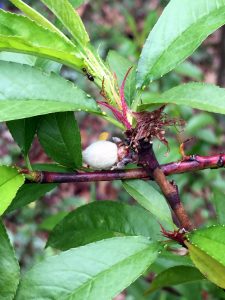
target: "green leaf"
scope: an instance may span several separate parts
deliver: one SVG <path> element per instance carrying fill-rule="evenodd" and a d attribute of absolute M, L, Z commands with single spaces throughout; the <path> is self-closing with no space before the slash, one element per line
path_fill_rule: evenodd
<path fill-rule="evenodd" d="M 95 241 L 118 236 L 136 236 L 140 235 L 157 239 L 159 238 L 158 234 L 160 230 L 159 226 L 149 213 L 140 207 L 109 201 L 102 201 L 100 202 L 94 202 L 79 208 L 71 212 L 59 223 L 57 225 L 51 233 L 48 240 L 47 245 L 58 249 L 65 250 L 75 247 L 81 246 Z"/>
<path fill-rule="evenodd" d="M 54 227 L 63 219 L 68 215 L 68 212 L 64 211 L 61 211 L 44 219 L 42 223 L 39 225 L 39 229 L 49 231 L 53 230 Z"/>
<path fill-rule="evenodd" d="M 79 15 L 74 9 L 70 2 L 67 0 L 56 0 L 58 1 L 50 0 L 41 0 L 57 17 L 68 30 L 72 35 L 75 41 L 79 44 L 84 45 L 82 44 L 87 44 L 89 41 L 89 37 L 86 31 L 83 23 Z"/>
<path fill-rule="evenodd" d="M 157 242 L 152 243 L 147 239 L 143 237 L 117 237 L 82 246 L 78 248 L 72 249 L 55 256 L 47 258 L 43 261 L 35 266 L 29 271 L 25 275 L 22 279 L 15 300 L 19 300 L 40 299 L 44 300 L 51 299 L 58 299 L 62 300 L 71 299 L 82 300 L 86 299 L 91 300 L 100 300 L 111 299 L 123 290 L 142 274 L 145 272 L 157 257 L 161 247 Z"/>
<path fill-rule="evenodd" d="M 178 266 L 188 266 L 193 267 L 193 264 L 189 256 L 186 255 L 186 256 L 177 255 L 176 253 L 170 252 L 165 249 L 164 250 L 160 255 L 151 267 L 151 270 L 155 273 L 160 273 L 170 268 Z"/>
<path fill-rule="evenodd" d="M 37 57 L 35 64 L 35 67 L 40 69 L 47 73 L 49 73 L 53 72 L 57 74 L 61 74 L 60 73 L 62 67 L 62 64 L 56 62 L 48 59 L 44 59 L 40 57 Z"/>
<path fill-rule="evenodd" d="M 141 37 L 144 43 L 144 40 L 152 29 L 156 23 L 158 19 L 158 12 L 156 10 L 152 10 L 151 12 L 150 10 L 146 18 L 144 19 L 143 30 L 141 34 Z"/>
<path fill-rule="evenodd" d="M 37 24 L 33 21 L 26 17 L 21 15 L 18 15 L 0 10 L 0 48 L 1 50 L 31 54 L 52 59 L 78 69 L 81 69 L 83 65 L 83 61 L 80 56 L 80 53 L 72 43 L 64 39 L 56 33 L 49 30 Z"/>
<path fill-rule="evenodd" d="M 10 204 L 15 196 L 19 188 L 23 185 L 25 180 L 24 175 L 18 173 L 18 171 L 16 168 L 5 166 L 0 166 L 0 214 L 1 216 Z"/>
<path fill-rule="evenodd" d="M 36 57 L 31 55 L 19 53 L 5 52 L 4 51 L 0 53 L 0 60 L 11 62 L 14 62 L 27 65 L 34 66 L 37 68 L 42 69 L 44 72 L 49 73 L 53 72 L 59 74 L 61 69 L 62 65 L 54 61 L 42 58 L 43 57 Z"/>
<path fill-rule="evenodd" d="M 81 142 L 80 134 L 78 126 L 73 112 L 65 112 L 59 113 L 51 114 L 41 117 L 40 124 L 38 130 L 38 137 L 41 144 L 46 153 L 53 159 L 57 162 L 65 166 L 75 169 L 82 165 Z"/>
<path fill-rule="evenodd" d="M 222 288 L 225 288 L 225 225 L 219 225 L 199 230 L 194 231 L 186 236 L 188 240 L 185 243 L 189 250 L 190 256 L 192 260 L 196 266 L 204 275 L 204 276 L 217 285 Z"/>
<path fill-rule="evenodd" d="M 186 61 L 176 67 L 175 72 L 183 76 L 189 77 L 197 81 L 201 81 L 203 78 L 203 73 L 201 69 L 192 63 L 188 61 Z"/>
<path fill-rule="evenodd" d="M 173 88 L 165 92 L 159 96 L 154 98 L 149 98 L 144 96 L 143 94 L 142 103 L 146 108 L 151 105 L 157 103 L 171 103 L 179 105 L 185 105 L 194 108 L 211 112 L 225 114 L 225 89 L 209 84 L 197 83 L 190 83 L 188 84 L 183 84 L 179 86 Z"/>
<path fill-rule="evenodd" d="M 23 154 L 26 156 L 27 155 L 33 141 L 34 135 L 35 135 L 38 123 L 38 118 L 34 117 L 33 118 L 29 118 L 25 119 L 10 121 L 7 122 L 7 126 L 14 139 L 21 149 Z"/>
<path fill-rule="evenodd" d="M 204 251 L 225 266 L 225 225 L 215 225 L 217 226 L 213 226 L 199 230 L 194 231 L 186 236 L 188 237 L 188 241 L 197 246 L 203 251 Z"/>
<path fill-rule="evenodd" d="M 159 78 L 174 68 L 194 52 L 194 51 L 206 38 L 209 35 L 225 23 L 225 0 L 182 0 L 171 0 L 163 12 L 161 16 L 148 37 L 142 51 L 138 66 L 138 72 L 137 76 L 138 86 L 141 87 L 148 84 L 152 80 Z"/>
<path fill-rule="evenodd" d="M 19 119 L 56 112 L 67 111 L 80 111 L 82 110 L 95 113 L 100 113 L 100 110 L 95 101 L 75 86 L 70 82 L 53 73 L 47 74 L 39 70 L 29 66 L 1 61 L 0 64 L 0 122 L 5 121 Z"/>
<path fill-rule="evenodd" d="M 31 55 L 20 53 L 15 53 L 2 51 L 1 53 L 0 51 L 0 60 L 3 61 L 13 62 L 22 64 L 26 64 L 32 66 L 34 66 L 36 61 L 37 57 Z"/>
<path fill-rule="evenodd" d="M 13 249 L 11 245 L 4 226 L 1 220 L 0 221 L 0 298 L 6 300 L 13 300 L 19 283 L 20 277 L 20 270 L 19 265 L 16 259 Z"/>
<path fill-rule="evenodd" d="M 195 133 L 195 138 L 203 141 L 210 144 L 215 145 L 219 145 L 220 141 L 218 135 L 216 135 L 215 131 L 212 130 L 212 128 L 203 128 L 205 129 L 201 129 L 196 132 Z"/>
<path fill-rule="evenodd" d="M 36 171 L 42 171 L 53 172 L 68 173 L 72 171 L 72 169 L 71 168 L 67 168 L 58 164 L 54 163 L 56 164 L 42 163 L 38 163 L 36 164 L 32 164 L 32 169 Z"/>
<path fill-rule="evenodd" d="M 201 112 L 203 113 L 193 115 L 190 119 L 185 127 L 185 130 L 188 134 L 195 135 L 198 131 L 199 130 L 209 125 L 214 126 L 216 122 L 214 116 L 213 118 L 212 114 Z"/>
<path fill-rule="evenodd" d="M 36 200 L 43 196 L 50 191 L 57 187 L 57 184 L 42 184 L 32 183 L 30 184 L 26 184 L 21 187 L 18 191 L 15 197 L 8 208 L 7 209 L 5 213 L 8 213 L 15 210 L 16 209 L 21 208 L 30 203 Z"/>
<path fill-rule="evenodd" d="M 24 119 L 18 120 L 8 121 L 7 126 L 11 133 L 11 134 L 18 145 L 21 149 L 24 156 L 27 156 L 35 134 L 39 120 L 36 116 L 31 118 Z M 20 63 L 25 63 L 39 68 L 43 70 L 48 73 L 53 72 L 59 73 L 61 66 L 61 64 L 45 59 L 23 54 L 4 52 L 2 57 L 0 53 L 0 59 L 4 58 L 3 59 L 7 61 L 14 61 Z"/>
<path fill-rule="evenodd" d="M 165 199 L 156 189 L 151 186 L 148 182 L 140 180 L 126 180 L 128 181 L 123 181 L 123 186 L 130 195 L 141 205 L 146 209 L 152 213 L 160 222 L 165 222 L 169 225 L 174 227 L 169 207 Z"/>
<path fill-rule="evenodd" d="M 225 195 L 222 191 L 218 189 L 214 189 L 212 201 L 215 204 L 217 217 L 218 223 L 223 224 L 225 224 L 225 207 L 224 203 Z"/>
<path fill-rule="evenodd" d="M 119 85 L 121 86 L 123 80 L 129 68 L 133 66 L 133 67 L 128 76 L 125 85 L 125 98 L 129 106 L 131 106 L 135 93 L 136 90 L 135 85 L 135 68 L 131 62 L 127 59 L 122 56 L 115 51 L 110 51 L 107 57 L 107 61 L 109 65 L 111 70 L 116 74 L 118 81 Z"/>
<path fill-rule="evenodd" d="M 84 2 L 84 0 L 70 0 L 68 1 L 72 4 L 73 8 L 77 8 L 81 6 Z"/>
<path fill-rule="evenodd" d="M 150 287 L 145 293 L 146 294 L 152 293 L 153 292 L 164 287 L 181 284 L 184 283 L 205 279 L 203 275 L 196 268 L 189 266 L 177 266 L 170 268 L 158 274 L 153 280 Z"/>
<path fill-rule="evenodd" d="M 188 242 L 185 242 L 186 246 L 188 247 L 190 256 L 192 260 L 195 265 L 201 272 L 206 278 L 218 286 L 222 288 L 225 288 L 225 267 L 218 262 L 218 261 L 214 259 L 209 255 L 207 254 L 198 247 Z"/>
<path fill-rule="evenodd" d="M 39 13 L 31 7 L 22 1 L 20 0 L 9 0 L 26 15 L 38 24 L 51 31 L 56 33 L 68 42 L 69 42 L 69 39 L 59 30 L 55 26 Z"/>

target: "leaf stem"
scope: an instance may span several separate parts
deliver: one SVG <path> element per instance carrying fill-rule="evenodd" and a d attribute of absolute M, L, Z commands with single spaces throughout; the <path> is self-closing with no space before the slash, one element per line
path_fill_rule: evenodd
<path fill-rule="evenodd" d="M 25 163 L 27 167 L 27 168 L 29 171 L 33 171 L 30 160 L 28 154 L 24 156 Z"/>

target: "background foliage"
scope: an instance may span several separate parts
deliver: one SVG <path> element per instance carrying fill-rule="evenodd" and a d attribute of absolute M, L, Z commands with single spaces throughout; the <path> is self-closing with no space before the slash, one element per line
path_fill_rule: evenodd
<path fill-rule="evenodd" d="M 16 254 L 24 271 L 28 269 L 36 261 L 42 261 L 44 257 L 53 252 L 49 247 L 43 254 L 42 250 L 45 244 L 50 230 L 73 209 L 95 200 L 112 200 L 117 199 L 124 203 L 133 203 L 133 199 L 122 189 L 122 182 L 115 181 L 111 183 L 102 182 L 94 184 L 62 184 L 57 187 L 51 183 L 39 189 L 39 196 L 46 195 L 38 201 L 32 202 L 24 196 L 22 188 L 17 195 L 17 207 L 12 203 L 8 210 L 10 214 L 3 218 L 11 239 L 16 249 Z M 100 0 L 87 2 L 79 11 L 93 43 L 104 58 L 109 50 L 117 50 L 121 56 L 135 63 L 138 59 L 143 43 L 168 1 L 105 1 Z M 217 114 L 203 112 L 184 106 L 172 105 L 166 109 L 173 117 L 180 117 L 186 121 L 185 131 L 178 133 L 175 129 L 169 132 L 170 151 L 169 156 L 165 156 L 166 148 L 156 143 L 155 147 L 158 159 L 162 163 L 179 159 L 179 141 L 188 138 L 193 138 L 187 145 L 187 152 L 191 154 L 197 153 L 203 155 L 222 152 L 224 148 L 225 137 L 224 133 L 225 123 L 224 118 Z M 225 29 L 221 28 L 208 38 L 204 43 L 187 61 L 165 76 L 153 82 L 143 96 L 142 106 L 147 107 L 146 99 L 152 97 L 156 98 L 158 94 L 178 85 L 191 81 L 204 81 L 210 83 L 217 83 L 225 87 L 225 78 L 223 69 L 225 64 Z M 176 175 L 176 181 L 179 187 L 184 204 L 192 218 L 196 227 L 214 225 L 217 215 L 223 225 L 225 212 L 221 199 L 224 199 L 224 172 L 219 170 L 206 170 L 195 174 Z M 186 267 L 191 279 L 189 283 L 182 284 L 182 277 L 179 285 L 169 288 L 165 287 L 144 298 L 143 292 L 148 288 L 154 273 L 158 273 L 167 269 L 166 273 L 179 264 L 179 258 L 172 255 L 166 259 L 163 255 L 153 266 L 152 272 L 132 284 L 118 299 L 190 299 L 195 291 L 196 299 L 225 299 L 224 293 L 213 285 L 199 280 L 201 275 L 193 270 L 188 261 Z M 111 136 L 116 136 L 120 135 L 117 129 L 99 117 L 84 113 L 80 113 L 76 115 L 81 132 L 81 142 L 84 147 L 96 140 L 102 131 L 109 131 Z M 0 123 L 0 164 L 24 164 L 23 160 L 18 147 L 12 140 L 13 130 L 13 122 L 10 134 L 5 125 Z M 31 162 L 35 164 L 51 161 L 50 157 L 61 163 L 57 157 L 57 149 L 52 155 L 45 145 L 46 137 L 40 126 L 40 144 L 36 138 L 30 150 Z M 45 68 L 59 71 L 65 77 L 98 98 L 98 94 L 93 84 L 69 68 L 60 66 L 55 62 Z M 63 163 L 69 167 L 80 166 L 81 162 L 80 157 L 73 157 L 73 152 L 65 155 Z M 26 1 L 50 19 L 54 21 L 53 15 L 38 1 Z M 36 121 L 41 124 L 48 123 L 50 129 L 52 123 L 57 122 L 57 116 L 50 118 L 41 118 Z M 113 66 L 118 59 L 113 51 L 108 56 L 108 63 Z M 8 1 L 1 1 L 2 7 L 7 10 L 16 10 Z M 127 101 L 132 97 L 132 77 L 130 77 L 129 88 L 126 92 Z M 127 68 L 117 70 L 115 65 L 115 70 L 120 82 Z M 61 135 L 64 129 L 60 128 L 53 134 L 55 141 L 59 141 Z M 18 197 L 21 202 L 30 204 L 22 209 L 18 209 Z M 22 151 L 26 154 L 30 147 L 29 139 Z M 0 59 L 4 61 L 9 54 L 0 52 Z M 33 190 L 38 187 L 30 185 L 28 194 L 32 196 Z M 28 274 L 25 280 L 32 280 L 32 274 Z M 144 225 L 159 227 L 157 223 Z M 129 183 L 124 183 L 125 188 L 129 190 Z M 16 55 L 13 54 L 11 60 L 16 61 Z M 52 235 L 52 244 L 57 243 Z M 57 25 L 60 29 L 62 24 L 58 21 Z M 42 146 L 49 156 L 43 153 Z M 99 240 L 90 234 L 91 239 Z M 75 242 L 80 245 L 78 236 Z M 69 112 L 67 118 L 73 118 Z M 151 185 L 142 188 L 151 189 Z M 15 274 L 18 269 L 15 263 Z M 87 108 L 95 110 L 95 106 Z M 71 144 L 71 149 L 77 146 Z M 163 220 L 163 210 L 160 216 Z M 73 127 L 77 126 L 74 120 Z M 90 238 L 87 230 L 86 236 Z M 20 299 L 25 299 L 23 294 Z M 51 81 L 51 75 L 47 80 Z M 81 211 L 82 207 L 75 212 Z"/>

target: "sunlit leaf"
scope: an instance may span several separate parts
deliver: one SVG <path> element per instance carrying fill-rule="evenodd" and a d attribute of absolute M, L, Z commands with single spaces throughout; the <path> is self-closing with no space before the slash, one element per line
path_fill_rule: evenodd
<path fill-rule="evenodd" d="M 185 59 L 192 54 L 197 47 L 214 31 L 225 23 L 225 0 L 181 0 L 171 0 L 163 12 L 158 21 L 150 33 L 146 41 L 139 61 L 137 79 L 139 88 L 146 85 L 151 81 L 160 77 L 174 68 Z"/>
<path fill-rule="evenodd" d="M 56 60 L 57 61 L 79 69 L 81 69 L 83 62 L 82 58 L 80 56 L 79 52 L 73 44 L 69 40 L 65 39 L 56 33 L 49 30 L 39 25 L 25 16 L 15 14 L 0 10 L 0 48 L 1 50 L 31 54 Z"/>
<path fill-rule="evenodd" d="M 160 222 L 166 222 L 168 225 L 173 226 L 173 223 L 171 213 L 168 205 L 164 197 L 153 187 L 148 183 L 142 180 L 131 180 L 123 181 L 123 185 L 127 192 L 141 205 L 146 209 L 152 213 Z"/>
<path fill-rule="evenodd" d="M 1 61 L 0 64 L 0 121 L 5 121 L 19 119 L 56 112 L 67 111 L 79 111 L 83 110 L 89 112 L 100 113 L 100 110 L 95 101 L 86 94 L 72 83 L 53 73 L 47 74 L 39 70 L 29 66 Z"/>
<path fill-rule="evenodd" d="M 68 30 L 72 35 L 75 41 L 79 42 L 77 43 L 85 44 L 89 41 L 89 37 L 86 31 L 82 21 L 79 15 L 74 9 L 70 2 L 67 0 L 56 0 L 58 1 L 50 0 L 40 0 L 46 5 L 47 5 L 58 18 L 62 23 Z"/>
<path fill-rule="evenodd" d="M 100 300 L 111 299 L 118 294 L 128 286 L 144 272 L 151 265 L 158 255 L 162 247 L 156 242 L 152 243 L 147 238 L 141 237 L 116 237 L 87 245 L 66 251 L 58 255 L 44 259 L 41 263 L 35 265 L 31 270 L 26 273 L 22 279 L 15 299 L 18 300 L 40 299 L 44 300 L 51 299 L 60 299 L 81 300 L 85 299 L 94 300 Z"/>
<path fill-rule="evenodd" d="M 225 225 L 219 225 L 194 231 L 187 235 L 188 240 L 185 243 L 189 250 L 190 256 L 196 267 L 202 272 L 204 276 L 217 285 L 222 288 L 225 288 Z"/>
<path fill-rule="evenodd" d="M 10 204 L 15 196 L 18 190 L 23 184 L 25 180 L 24 176 L 21 173 L 20 175 L 18 171 L 16 168 L 5 166 L 0 166 L 0 214 L 1 216 Z"/>
<path fill-rule="evenodd" d="M 141 105 L 145 107 L 145 109 L 153 104 L 160 103 L 170 103 L 180 105 L 185 105 L 194 108 L 211 112 L 225 114 L 225 89 L 219 87 L 211 84 L 197 83 L 189 83 L 187 84 L 180 85 L 169 90 L 158 96 L 157 95 L 149 98 L 148 95 L 143 95 L 142 99 L 142 103 Z"/>

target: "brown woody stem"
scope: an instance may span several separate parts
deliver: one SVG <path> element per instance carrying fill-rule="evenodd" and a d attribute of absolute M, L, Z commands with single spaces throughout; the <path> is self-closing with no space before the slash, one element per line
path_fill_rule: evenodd
<path fill-rule="evenodd" d="M 80 182 L 107 181 L 118 180 L 141 179 L 148 179 L 152 180 L 154 178 L 149 178 L 149 172 L 142 168 L 135 168 L 137 169 L 121 170 L 109 170 L 105 171 L 83 172 L 64 173 L 56 172 L 35 171 L 31 172 L 26 169 L 21 169 L 19 172 L 25 174 L 28 182 L 33 182 L 45 184 L 46 183 L 66 183 L 71 182 L 75 183 Z M 225 168 L 225 153 L 209 156 L 197 156 L 199 155 L 190 156 L 189 158 L 182 161 L 173 162 L 166 164 L 160 165 L 160 168 L 165 175 L 167 176 L 175 174 L 179 174 L 189 172 L 193 172 L 212 168 L 210 169 Z"/>
<path fill-rule="evenodd" d="M 85 172 L 63 173 L 56 172 L 34 171 L 32 172 L 26 169 L 21 169 L 20 172 L 26 175 L 27 182 L 45 183 L 88 182 L 137 179 L 146 179 L 155 180 L 159 185 L 166 198 L 182 227 L 188 230 L 191 230 L 191 225 L 182 205 L 180 201 L 177 185 L 168 181 L 165 176 L 175 174 L 179 174 L 187 172 L 192 172 L 212 168 L 210 169 L 225 168 L 225 153 L 209 156 L 203 156 L 193 155 L 181 161 L 168 163 L 169 164 L 160 165 L 155 157 L 154 153 L 151 148 L 147 147 L 142 149 L 139 155 L 140 158 L 139 163 L 145 168 L 140 168 L 125 170 L 111 170 L 103 171 Z"/>
<path fill-rule="evenodd" d="M 188 230 L 192 230 L 192 225 L 180 199 L 178 188 L 176 184 L 167 180 L 166 176 L 160 166 L 154 153 L 152 145 L 147 142 L 140 143 L 140 147 L 138 155 L 139 159 L 139 165 L 143 166 L 145 170 L 149 173 L 149 176 L 152 177 L 159 186 L 167 201 L 175 215 L 174 221 L 177 223 L 177 219 L 181 228 Z"/>

